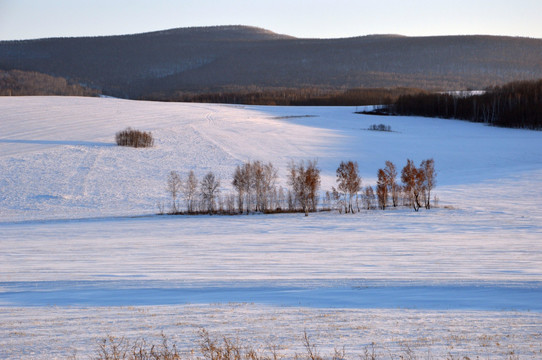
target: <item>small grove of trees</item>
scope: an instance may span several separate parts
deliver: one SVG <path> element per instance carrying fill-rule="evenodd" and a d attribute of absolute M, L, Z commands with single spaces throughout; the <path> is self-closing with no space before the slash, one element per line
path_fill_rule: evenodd
<path fill-rule="evenodd" d="M 232 184 L 236 192 L 237 203 L 239 213 L 255 211 L 267 212 L 271 210 L 276 203 L 277 192 L 276 187 L 276 183 L 278 170 L 270 163 L 265 164 L 260 161 L 249 162 L 237 166 L 234 172 Z"/>
<path fill-rule="evenodd" d="M 216 213 L 225 214 L 238 214 L 256 212 L 270 213 L 275 212 L 296 212 L 303 211 L 307 216 L 309 212 L 317 211 L 318 201 L 318 193 L 320 185 L 320 171 L 316 161 L 290 163 L 288 170 L 288 181 L 291 187 L 287 192 L 281 187 L 277 187 L 278 169 L 271 163 L 264 163 L 260 161 L 250 161 L 236 167 L 233 174 L 232 183 L 235 193 L 221 195 L 220 188 L 221 180 L 211 171 L 199 182 L 192 170 L 184 181 L 176 171 L 169 172 L 166 189 L 171 199 L 170 214 L 212 214 Z M 185 203 L 183 212 L 179 200 L 183 196 Z"/>
<path fill-rule="evenodd" d="M 407 159 L 407 163 L 401 173 L 401 179 L 404 185 L 403 189 L 407 202 L 412 206 L 415 211 L 418 211 L 421 206 L 425 206 L 426 209 L 430 209 L 431 190 L 436 186 L 436 173 L 433 159 L 422 160 L 420 167 L 415 166 L 412 160 Z"/>
<path fill-rule="evenodd" d="M 395 165 L 390 161 L 385 161 L 385 167 L 377 170 L 377 182 L 375 191 L 371 186 L 366 186 L 362 194 L 357 194 L 361 189 L 361 185 L 356 189 L 354 193 L 349 193 L 348 198 L 356 200 L 352 205 L 352 209 L 359 209 L 362 207 L 368 210 L 378 208 L 384 210 L 389 206 L 397 207 L 401 205 L 411 207 L 417 212 L 421 206 L 430 209 L 431 192 L 436 185 L 436 176 L 435 163 L 433 159 L 423 160 L 418 168 L 415 166 L 412 160 L 407 159 L 407 163 L 401 172 L 401 178 L 402 186 L 397 181 L 398 172 Z M 351 212 L 349 203 L 346 199 L 346 193 L 333 188 L 336 208 L 341 214 L 344 209 L 344 213 Z M 337 170 L 337 182 L 344 181 L 345 168 L 349 168 L 348 163 L 342 163 Z M 353 163 L 349 167 L 355 167 L 357 171 L 357 164 Z M 361 197 L 361 204 L 357 201 Z M 355 174 L 350 177 L 355 178 Z"/>
<path fill-rule="evenodd" d="M 371 124 L 373 125 L 369 126 L 368 130 L 374 131 L 378 131 L 391 132 L 391 127 L 390 125 L 380 124 Z"/>
<path fill-rule="evenodd" d="M 143 147 L 152 147 L 154 144 L 154 140 L 151 132 L 145 132 L 128 127 L 126 130 L 120 131 L 116 133 L 115 138 L 117 145 L 122 146 L 126 146 L 138 148 Z"/>
<path fill-rule="evenodd" d="M 171 198 L 170 214 L 239 214 L 257 212 L 267 213 L 278 212 L 303 212 L 307 215 L 318 210 L 319 196 L 321 181 L 320 170 L 317 165 L 317 161 L 309 161 L 291 162 L 287 168 L 288 189 L 277 187 L 278 169 L 271 163 L 264 163 L 260 161 L 250 161 L 235 167 L 231 183 L 236 192 L 223 194 L 220 192 L 221 181 L 211 170 L 199 181 L 192 170 L 184 180 L 175 170 L 168 174 L 166 189 Z M 328 210 L 334 208 L 341 213 L 354 213 L 363 209 L 371 210 L 377 207 L 384 210 L 389 206 L 397 207 L 401 205 L 411 207 L 416 211 L 423 207 L 430 209 L 431 194 L 436 184 L 436 174 L 434 159 L 423 160 L 418 168 L 412 160 L 408 159 L 401 172 L 401 185 L 397 183 L 398 171 L 391 161 L 385 161 L 385 167 L 377 171 L 376 193 L 372 186 L 362 187 L 362 182 L 357 161 L 342 161 L 336 171 L 337 188 L 333 187 L 331 192 L 326 192 L 323 203 L 322 210 Z M 163 203 L 159 210 L 163 214 Z M 184 211 L 181 203 L 184 198 Z"/>

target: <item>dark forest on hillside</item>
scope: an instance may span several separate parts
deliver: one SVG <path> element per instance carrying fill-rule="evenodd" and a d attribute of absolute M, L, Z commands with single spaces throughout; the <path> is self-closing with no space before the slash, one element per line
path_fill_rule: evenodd
<path fill-rule="evenodd" d="M 79 96 L 98 96 L 100 91 L 83 86 L 79 84 L 69 82 L 66 78 L 52 76 L 35 72 L 28 72 L 16 70 L 6 71 L 0 70 L 0 96 L 21 96 L 44 95 Z"/>
<path fill-rule="evenodd" d="M 331 90 L 324 90 L 317 88 L 304 88 L 300 89 L 284 89 L 244 91 L 240 90 L 228 92 L 213 92 L 198 94 L 187 92 L 172 95 L 156 94 L 140 98 L 144 100 L 167 101 L 210 103 L 221 103 L 255 105 L 279 105 L 302 106 L 355 106 L 381 104 L 392 104 L 402 95 L 423 93 L 424 91 L 420 89 L 410 88 L 368 88 L 350 89 L 345 91 Z"/>
<path fill-rule="evenodd" d="M 483 94 L 463 96 L 447 93 L 424 93 L 404 95 L 400 96 L 394 104 L 387 108 L 389 112 L 399 115 L 413 115 L 431 117 L 450 118 L 461 119 L 498 126 L 517 128 L 542 129 L 542 80 L 530 81 L 513 82 L 500 86 L 489 88 Z"/>

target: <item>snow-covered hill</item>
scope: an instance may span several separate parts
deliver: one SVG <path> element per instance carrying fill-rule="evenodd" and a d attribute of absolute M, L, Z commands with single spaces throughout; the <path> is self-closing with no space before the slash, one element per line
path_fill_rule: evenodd
<path fill-rule="evenodd" d="M 451 186 L 469 187 L 483 181 L 500 179 L 542 169 L 542 132 L 493 128 L 466 122 L 424 118 L 374 117 L 354 114 L 354 107 L 258 107 L 200 104 L 142 102 L 97 98 L 43 97 L 0 98 L 0 207 L 1 221 L 94 217 L 153 214 L 157 212 L 156 203 L 168 200 L 165 188 L 167 174 L 174 169 L 184 176 L 192 169 L 200 177 L 212 170 L 221 178 L 224 192 L 231 190 L 231 177 L 235 166 L 249 160 L 271 161 L 279 167 L 282 186 L 286 186 L 286 168 L 289 161 L 317 159 L 323 172 L 322 190 L 330 190 L 334 183 L 335 171 L 341 160 L 358 160 L 365 185 L 374 185 L 377 170 L 389 159 L 400 169 L 409 157 L 418 163 L 423 159 L 434 157 L 437 166 L 439 187 L 446 189 Z M 113 135 L 129 126 L 154 133 L 156 147 L 149 149 L 137 149 L 116 147 Z M 383 122 L 391 126 L 393 133 L 365 131 L 370 125 Z M 456 197 L 440 196 L 443 201 L 454 202 Z"/>
<path fill-rule="evenodd" d="M 348 107 L 268 107 L 139 102 L 114 99 L 49 97 L 0 98 L 0 358 L 64 358 L 76 351 L 84 358 L 93 354 L 97 340 L 107 334 L 154 339 L 163 332 L 179 344 L 193 343 L 198 328 L 262 343 L 278 343 L 290 357 L 299 349 L 294 339 L 307 329 L 324 350 L 345 345 L 352 359 L 373 341 L 396 353 L 411 346 L 422 359 L 428 352 L 437 357 L 508 358 L 511 352 L 535 359 L 541 354 L 542 305 L 542 132 L 496 128 L 460 121 L 423 118 L 363 116 Z M 335 170 L 342 159 L 358 161 L 365 185 L 374 185 L 377 170 L 389 159 L 400 169 L 409 157 L 417 163 L 432 156 L 437 164 L 440 207 L 415 213 L 410 209 L 364 211 L 351 216 L 333 213 L 236 216 L 147 216 L 157 212 L 156 203 L 168 200 L 165 188 L 167 175 L 173 169 L 185 176 L 192 169 L 200 178 L 211 169 L 222 179 L 223 192 L 231 191 L 230 179 L 235 166 L 249 160 L 271 161 L 280 169 L 281 185 L 286 186 L 286 167 L 289 161 L 317 159 L 323 175 L 322 190 L 330 189 L 335 181 Z M 156 147 L 145 149 L 116 147 L 114 133 L 129 126 L 154 133 Z M 367 131 L 371 124 L 391 125 L 393 132 Z"/>

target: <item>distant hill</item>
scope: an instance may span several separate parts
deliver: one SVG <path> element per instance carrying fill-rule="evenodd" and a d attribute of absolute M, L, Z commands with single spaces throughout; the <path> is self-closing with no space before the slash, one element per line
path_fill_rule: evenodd
<path fill-rule="evenodd" d="M 542 39 L 484 36 L 457 36 L 407 37 L 395 35 L 382 35 L 337 39 L 300 39 L 253 27 L 237 26 L 219 26 L 215 27 L 184 28 L 132 35 L 99 37 L 61 38 L 0 42 L 0 69 L 34 71 L 66 78 L 101 90 L 107 94 L 134 98 L 156 94 L 168 95 L 181 92 L 195 93 L 286 88 L 314 88 L 330 90 L 364 87 L 414 87 L 432 90 L 478 89 L 515 80 L 542 78 Z"/>

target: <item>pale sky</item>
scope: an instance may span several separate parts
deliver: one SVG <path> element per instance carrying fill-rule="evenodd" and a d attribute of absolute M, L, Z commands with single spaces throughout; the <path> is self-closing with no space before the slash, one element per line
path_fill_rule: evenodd
<path fill-rule="evenodd" d="M 399 34 L 411 36 L 478 34 L 520 36 L 542 38 L 542 0 L 377 0 L 373 1 L 357 0 L 227 0 L 71 0 L 0 0 L 0 40 L 32 39 L 36 38 L 111 35 L 128 34 L 182 27 L 224 25 L 248 25 L 260 27 L 279 33 L 305 38 L 332 38 L 358 36 L 372 34 Z"/>

